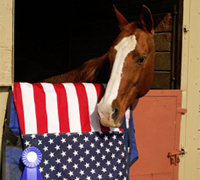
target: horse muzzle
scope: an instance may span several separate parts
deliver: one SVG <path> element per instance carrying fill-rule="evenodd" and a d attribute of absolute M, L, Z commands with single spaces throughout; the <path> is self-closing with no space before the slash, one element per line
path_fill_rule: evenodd
<path fill-rule="evenodd" d="M 98 104 L 97 106 L 97 110 L 98 116 L 100 120 L 100 122 L 103 126 L 117 128 L 121 126 L 123 119 L 123 115 L 121 119 L 120 117 L 120 109 L 116 106 L 107 105 L 103 106 L 102 104 Z"/>

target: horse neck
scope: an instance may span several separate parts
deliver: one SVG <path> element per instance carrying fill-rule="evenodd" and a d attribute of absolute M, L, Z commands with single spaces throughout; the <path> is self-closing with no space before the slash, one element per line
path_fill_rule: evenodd
<path fill-rule="evenodd" d="M 85 63 L 79 68 L 78 69 L 80 74 L 80 78 L 81 82 L 85 82 L 102 83 L 107 83 L 109 79 L 110 67 L 109 58 L 108 60 L 108 55 L 106 52 L 106 54 L 98 58 L 90 60 Z"/>

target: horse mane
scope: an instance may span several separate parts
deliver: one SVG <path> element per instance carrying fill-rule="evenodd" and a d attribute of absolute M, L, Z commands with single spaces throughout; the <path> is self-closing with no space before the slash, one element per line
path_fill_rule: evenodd
<path fill-rule="evenodd" d="M 79 68 L 78 68 L 80 71 L 80 76 L 82 80 L 82 82 L 86 82 L 101 83 L 107 83 L 107 82 L 109 78 L 110 65 L 108 57 L 108 56 L 107 52 L 106 54 L 100 57 L 93 59 L 90 60 L 86 62 Z"/>
<path fill-rule="evenodd" d="M 40 82 L 57 83 L 74 82 L 72 83 L 79 82 L 100 83 L 107 83 L 109 78 L 110 69 L 110 65 L 108 57 L 108 56 L 107 52 L 106 54 L 100 57 L 93 59 L 90 60 L 86 62 L 82 65 L 76 69 L 73 70 L 66 73 L 51 77 L 45 79 Z"/>

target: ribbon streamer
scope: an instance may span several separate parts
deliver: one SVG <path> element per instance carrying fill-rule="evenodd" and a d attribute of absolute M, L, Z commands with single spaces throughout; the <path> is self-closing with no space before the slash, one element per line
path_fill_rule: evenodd
<path fill-rule="evenodd" d="M 22 154 L 22 162 L 24 163 L 25 167 L 21 180 L 43 180 L 40 172 L 38 166 L 41 161 L 42 157 L 40 150 L 35 147 L 29 147 L 25 149 Z"/>

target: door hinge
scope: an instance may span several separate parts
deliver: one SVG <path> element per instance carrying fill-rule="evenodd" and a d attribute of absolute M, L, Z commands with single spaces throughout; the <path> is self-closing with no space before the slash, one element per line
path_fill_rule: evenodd
<path fill-rule="evenodd" d="M 181 149 L 181 150 L 174 152 L 169 152 L 168 154 L 168 158 L 170 158 L 170 163 L 175 165 L 176 166 L 180 161 L 179 155 L 181 155 L 185 154 L 185 153 L 184 149 Z"/>

